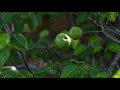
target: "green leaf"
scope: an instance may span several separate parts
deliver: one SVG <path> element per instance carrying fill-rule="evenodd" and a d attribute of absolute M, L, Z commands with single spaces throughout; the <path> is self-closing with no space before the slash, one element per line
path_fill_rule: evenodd
<path fill-rule="evenodd" d="M 71 78 L 76 74 L 77 70 L 77 65 L 69 65 L 65 67 L 64 68 L 61 74 L 61 78 Z"/>
<path fill-rule="evenodd" d="M 80 24 L 88 19 L 87 17 L 87 13 L 86 12 L 82 12 L 80 13 L 79 13 L 78 17 L 76 19 L 76 23 L 79 24 Z"/>
<path fill-rule="evenodd" d="M 10 49 L 7 45 L 7 47 L 4 47 L 4 48 L 0 50 L 0 66 L 3 66 L 6 62 L 10 55 Z"/>
<path fill-rule="evenodd" d="M 104 53 L 104 56 L 105 60 L 111 60 L 112 56 L 112 53 L 107 51 Z"/>
<path fill-rule="evenodd" d="M 27 40 L 26 37 L 25 37 L 21 34 L 14 34 L 12 38 L 11 36 L 11 42 L 13 47 L 19 50 L 24 50 L 28 48 Z"/>
<path fill-rule="evenodd" d="M 53 70 L 49 67 L 41 67 L 34 75 L 39 77 L 43 77 L 48 74 L 48 73 L 52 71 Z"/>
<path fill-rule="evenodd" d="M 10 38 L 10 36 L 9 35 L 4 33 L 0 33 L 0 49 L 4 48 L 9 42 Z"/>
<path fill-rule="evenodd" d="M 114 78 L 120 78 L 120 70 L 119 70 L 111 77 Z"/>
<path fill-rule="evenodd" d="M 97 53 L 98 52 L 102 49 L 102 46 L 95 46 L 94 49 L 93 54 Z"/>
<path fill-rule="evenodd" d="M 19 70 L 19 74 L 20 72 L 24 77 L 29 78 L 33 77 L 32 76 L 31 73 L 30 73 L 26 70 Z"/>
<path fill-rule="evenodd" d="M 21 13 L 20 15 L 16 15 L 13 19 L 14 27 L 14 32 L 17 33 L 21 33 L 23 31 L 25 23 L 24 19 L 21 18 Z"/>
<path fill-rule="evenodd" d="M 108 45 L 107 48 L 109 50 L 112 52 L 120 52 L 120 45 L 116 43 L 112 43 Z"/>
<path fill-rule="evenodd" d="M 79 45 L 75 48 L 74 53 L 74 55 L 80 55 L 82 52 L 86 50 L 86 46 L 82 44 L 80 45 Z"/>
<path fill-rule="evenodd" d="M 35 27 L 40 27 L 42 23 L 42 16 L 38 14 L 31 12 L 30 11 L 29 16 L 29 17 L 32 22 L 34 26 L 35 24 Z"/>
<path fill-rule="evenodd" d="M 75 40 L 72 39 L 72 40 L 71 44 L 74 49 L 76 48 L 80 41 L 79 39 Z"/>
<path fill-rule="evenodd" d="M 14 14 L 11 12 L 7 12 L 3 13 L 1 18 L 2 18 L 0 22 L 0 28 L 4 27 L 4 26 L 10 22 L 11 22 L 11 18 L 12 19 Z"/>
<path fill-rule="evenodd" d="M 109 12 L 107 18 L 109 21 L 115 22 L 116 21 L 117 13 L 118 12 Z"/>
<path fill-rule="evenodd" d="M 106 72 L 99 72 L 96 77 L 97 78 L 109 78 L 109 74 Z"/>
<path fill-rule="evenodd" d="M 23 75 L 18 71 L 8 71 L 10 72 L 1 73 L 4 78 L 27 78 Z"/>
<path fill-rule="evenodd" d="M 0 75 L 2 75 L 2 77 L 7 78 L 31 78 L 33 76 L 26 70 L 19 70 L 19 71 L 13 66 L 8 66 L 4 67 L 0 67 L 0 73 L 1 71 Z"/>
<path fill-rule="evenodd" d="M 96 43 L 101 41 L 103 39 L 97 36 L 93 36 L 89 38 L 89 42 L 92 43 Z"/>

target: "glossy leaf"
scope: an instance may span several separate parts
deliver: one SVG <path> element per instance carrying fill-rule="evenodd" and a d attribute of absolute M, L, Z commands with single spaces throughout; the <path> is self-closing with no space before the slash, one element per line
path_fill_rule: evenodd
<path fill-rule="evenodd" d="M 75 65 L 69 65 L 65 67 L 64 68 L 61 74 L 61 78 L 72 78 L 75 74 L 77 71 L 77 66 Z"/>
<path fill-rule="evenodd" d="M 35 27 L 39 27 L 42 23 L 42 17 L 38 14 L 36 14 L 32 12 L 33 13 L 29 13 L 30 20 L 32 21 L 33 25 L 35 25 Z"/>
<path fill-rule="evenodd" d="M 53 70 L 49 67 L 41 67 L 35 74 L 35 76 L 40 77 L 42 77 L 46 75 L 51 71 Z"/>
<path fill-rule="evenodd" d="M 71 44 L 74 49 L 77 47 L 80 41 L 79 39 L 75 40 L 72 39 L 72 40 Z"/>
<path fill-rule="evenodd" d="M 120 52 L 120 45 L 116 43 L 112 43 L 108 45 L 107 48 L 109 50 L 112 52 Z"/>
<path fill-rule="evenodd" d="M 1 73 L 4 78 L 27 78 L 23 75 L 18 71 L 8 71 L 10 72 Z"/>
<path fill-rule="evenodd" d="M 114 78 L 120 78 L 120 70 L 119 70 L 111 77 Z"/>
<path fill-rule="evenodd" d="M 79 13 L 77 18 L 76 19 L 76 23 L 79 24 L 87 20 L 88 18 L 87 17 L 87 13 L 86 12 L 82 12 L 80 13 Z"/>
<path fill-rule="evenodd" d="M 1 49 L 8 45 L 10 38 L 10 36 L 8 34 L 2 33 L 0 35 L 0 49 Z"/>
<path fill-rule="evenodd" d="M 94 43 L 95 43 L 99 42 L 103 39 L 97 36 L 93 36 L 89 38 L 89 42 Z"/>
<path fill-rule="evenodd" d="M 109 12 L 107 18 L 109 21 L 115 22 L 116 21 L 117 13 L 118 12 Z"/>
<path fill-rule="evenodd" d="M 85 45 L 81 44 L 75 48 L 74 53 L 75 55 L 79 55 L 80 54 L 84 51 L 85 51 L 87 47 Z"/>
<path fill-rule="evenodd" d="M 10 55 L 10 48 L 7 46 L 5 47 L 4 48 L 0 50 L 0 66 L 3 66 L 6 62 L 8 59 Z"/>
<path fill-rule="evenodd" d="M 4 27 L 4 26 L 10 22 L 11 22 L 11 18 L 12 19 L 14 14 L 11 12 L 7 12 L 3 13 L 1 18 L 2 18 L 0 22 L 0 28 Z"/>
<path fill-rule="evenodd" d="M 20 72 L 23 76 L 27 78 L 31 78 L 32 77 L 31 73 L 26 70 L 19 70 L 19 74 Z"/>
<path fill-rule="evenodd" d="M 108 78 L 109 76 L 110 75 L 106 72 L 99 72 L 96 77 L 97 78 Z"/>
<path fill-rule="evenodd" d="M 96 46 L 95 45 L 93 54 L 97 53 L 98 52 L 102 49 L 102 46 Z"/>
<path fill-rule="evenodd" d="M 19 50 L 24 50 L 28 48 L 27 39 L 21 34 L 16 34 L 12 37 L 11 38 L 11 42 L 14 48 L 18 49 Z"/>
<path fill-rule="evenodd" d="M 16 15 L 13 19 L 14 27 L 14 32 L 17 33 L 21 33 L 23 31 L 25 23 L 25 20 L 21 18 L 21 13 L 20 15 Z"/>

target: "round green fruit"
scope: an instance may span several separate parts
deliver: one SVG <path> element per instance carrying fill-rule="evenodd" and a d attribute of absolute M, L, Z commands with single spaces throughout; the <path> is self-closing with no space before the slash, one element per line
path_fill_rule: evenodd
<path fill-rule="evenodd" d="M 65 30 L 60 33 L 64 33 L 68 35 L 69 35 L 69 31 Z"/>
<path fill-rule="evenodd" d="M 82 31 L 79 27 L 75 26 L 71 28 L 69 32 L 69 36 L 73 39 L 75 40 L 80 38 L 82 35 Z"/>
<path fill-rule="evenodd" d="M 65 48 L 69 47 L 71 43 L 71 39 L 68 35 L 64 33 L 61 33 L 57 35 L 55 39 L 55 43 L 57 46 L 57 47 L 61 48 Z"/>
<path fill-rule="evenodd" d="M 50 32 L 47 30 L 43 30 L 42 32 L 41 30 L 40 36 L 41 38 L 45 38 L 49 36 Z"/>

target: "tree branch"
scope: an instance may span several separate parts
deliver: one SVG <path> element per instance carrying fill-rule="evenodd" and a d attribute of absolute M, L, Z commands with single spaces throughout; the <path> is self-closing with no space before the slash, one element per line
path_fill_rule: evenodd
<path fill-rule="evenodd" d="M 119 59 L 120 61 L 120 51 L 119 54 L 118 52 L 112 61 L 108 68 L 108 70 L 110 74 L 111 76 L 112 74 L 112 72 L 114 68 L 118 61 Z"/>
<path fill-rule="evenodd" d="M 102 30 L 104 35 L 113 41 L 119 44 L 120 44 L 120 40 L 112 36 L 106 32 L 106 30 L 103 25 L 102 21 L 99 19 L 100 26 Z"/>
<path fill-rule="evenodd" d="M 25 54 L 21 51 L 17 51 L 17 52 L 19 55 L 24 64 L 29 72 L 33 75 L 33 74 L 30 68 L 29 67 L 28 62 L 27 62 Z M 12 36 L 13 34 L 13 30 L 11 30 L 15 27 L 11 26 L 13 28 L 9 28 L 11 27 L 7 25 L 4 27 L 5 32 Z"/>
<path fill-rule="evenodd" d="M 24 64 L 27 70 L 32 74 L 33 74 L 31 70 L 27 61 L 25 53 L 24 53 L 21 51 L 17 51 L 17 52 Z"/>

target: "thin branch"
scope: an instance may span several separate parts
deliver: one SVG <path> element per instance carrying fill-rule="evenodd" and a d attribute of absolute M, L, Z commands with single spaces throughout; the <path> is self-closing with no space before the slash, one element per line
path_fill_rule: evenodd
<path fill-rule="evenodd" d="M 30 69 L 35 70 L 35 71 L 39 70 L 39 67 L 35 65 L 31 64 L 29 64 Z M 18 69 L 25 69 L 26 68 L 24 64 L 21 64 L 14 66 Z"/>
<path fill-rule="evenodd" d="M 27 70 L 32 74 L 33 74 L 31 70 L 27 61 L 26 56 L 22 51 L 17 51 L 17 52 L 24 64 Z"/>
<path fill-rule="evenodd" d="M 107 71 L 107 69 L 104 64 L 103 59 L 104 58 L 100 57 L 101 66 L 102 66 L 104 71 Z"/>
<path fill-rule="evenodd" d="M 31 51 L 37 49 L 50 51 L 52 49 L 56 47 L 56 45 L 55 45 L 51 47 L 36 47 L 30 48 L 26 51 Z"/>
<path fill-rule="evenodd" d="M 110 32 L 116 35 L 120 36 L 120 33 L 110 28 L 106 28 L 106 31 Z"/>
<path fill-rule="evenodd" d="M 114 27 L 113 26 L 114 30 L 116 30 L 119 34 L 120 32 L 120 30 Z"/>
<path fill-rule="evenodd" d="M 120 51 L 119 54 L 118 52 L 112 61 L 108 68 L 108 70 L 110 74 L 111 76 L 112 74 L 112 72 L 114 68 L 118 61 L 119 59 L 120 61 Z"/>
<path fill-rule="evenodd" d="M 116 65 L 119 71 L 120 68 L 118 64 L 118 62 Z"/>
<path fill-rule="evenodd" d="M 104 33 L 101 31 L 84 31 L 83 34 L 92 33 Z"/>
<path fill-rule="evenodd" d="M 106 32 L 106 30 L 103 25 L 102 21 L 99 19 L 100 25 L 104 35 L 113 41 L 119 44 L 120 44 L 120 40 L 112 36 Z"/>
<path fill-rule="evenodd" d="M 19 55 L 24 64 L 29 72 L 33 75 L 31 70 L 30 69 L 27 61 L 25 55 L 22 51 L 17 51 L 17 52 Z M 4 29 L 6 33 L 7 33 L 12 36 L 13 34 L 13 30 L 12 29 L 14 29 L 13 25 L 11 29 L 10 26 L 9 25 L 5 25 Z"/>

